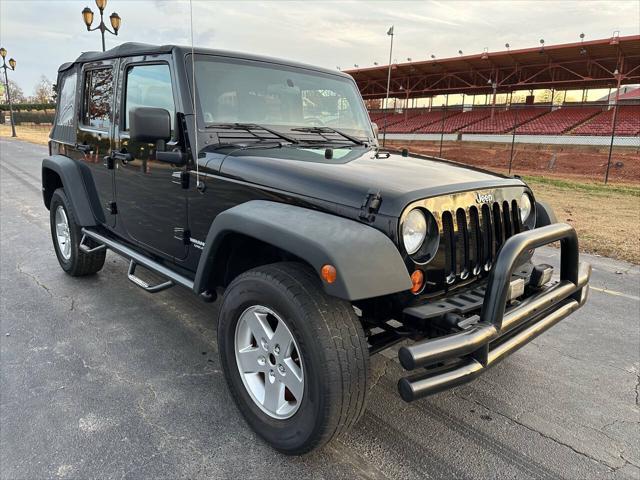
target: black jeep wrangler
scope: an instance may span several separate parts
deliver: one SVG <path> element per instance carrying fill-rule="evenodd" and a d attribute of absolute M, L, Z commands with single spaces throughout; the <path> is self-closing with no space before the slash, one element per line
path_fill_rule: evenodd
<path fill-rule="evenodd" d="M 590 265 L 579 264 L 577 235 L 570 226 L 555 222 L 553 212 L 522 181 L 435 158 L 382 151 L 355 82 L 346 74 L 280 60 L 222 51 L 127 43 L 103 53 L 86 53 L 58 69 L 58 106 L 47 157 L 42 161 L 42 184 L 56 255 L 63 270 L 74 276 L 94 274 L 102 268 L 108 249 L 130 260 L 128 279 L 151 294 L 179 284 L 209 302 L 222 295 L 218 325 L 219 354 L 230 390 L 250 426 L 279 451 L 297 455 L 320 446 L 352 426 L 362 414 L 369 389 L 369 356 L 402 341 L 398 354 L 400 365 L 415 374 L 399 380 L 399 394 L 407 402 L 469 381 L 583 305 L 587 297 Z M 534 248 L 557 241 L 562 245 L 559 279 L 555 280 L 552 266 L 531 264 Z M 153 272 L 158 282 L 140 279 L 138 266 Z"/>

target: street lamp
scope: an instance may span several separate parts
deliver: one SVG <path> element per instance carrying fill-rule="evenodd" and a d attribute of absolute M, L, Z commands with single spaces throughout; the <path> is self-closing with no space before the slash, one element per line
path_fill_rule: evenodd
<path fill-rule="evenodd" d="M 394 27 L 393 25 L 387 30 L 387 35 L 391 37 L 390 44 L 389 62 L 388 69 L 388 75 L 387 84 L 385 105 L 384 114 L 384 122 L 383 139 L 382 146 L 385 147 L 387 124 L 387 114 L 390 85 L 391 74 L 392 64 L 393 42 L 394 32 Z"/>
<path fill-rule="evenodd" d="M 11 100 L 8 81 L 7 69 L 15 70 L 16 66 L 16 61 L 12 58 L 10 58 L 7 65 L 6 59 L 7 51 L 4 47 L 0 47 L 0 55 L 2 58 L 2 65 L 1 67 L 4 71 L 5 84 L 7 101 L 9 105 L 10 115 L 10 120 L 12 131 L 12 137 L 17 137 L 16 133 Z"/>
<path fill-rule="evenodd" d="M 492 87 L 493 91 L 492 98 L 492 105 L 490 119 L 493 120 L 496 100 L 496 95 L 498 83 L 490 78 L 489 78 L 487 82 L 488 85 Z"/>
<path fill-rule="evenodd" d="M 100 23 L 95 28 L 90 28 L 93 22 L 94 14 L 92 10 L 88 7 L 85 7 L 82 11 L 82 17 L 88 31 L 93 31 L 98 30 L 101 32 L 102 44 L 102 51 L 105 52 L 105 31 L 117 36 L 121 25 L 121 17 L 114 11 L 109 17 L 113 31 L 106 26 L 104 22 L 103 15 L 107 2 L 107 0 L 95 0 L 96 6 L 98 7 L 100 14 Z"/>
<path fill-rule="evenodd" d="M 579 36 L 581 40 L 581 44 L 580 53 L 581 55 L 585 55 L 587 52 L 586 48 L 584 46 L 584 42 L 585 34 L 583 33 L 582 32 Z"/>

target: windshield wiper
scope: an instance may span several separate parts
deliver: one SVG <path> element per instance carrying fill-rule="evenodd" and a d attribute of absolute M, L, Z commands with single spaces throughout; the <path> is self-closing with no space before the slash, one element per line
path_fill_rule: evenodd
<path fill-rule="evenodd" d="M 265 138 L 255 134 L 252 130 L 262 130 L 271 134 L 288 142 L 295 144 L 299 143 L 298 140 L 285 134 L 259 124 L 249 123 L 210 123 L 205 125 L 208 128 L 231 129 L 235 129 L 247 131 L 258 139 L 265 140 Z"/>
<path fill-rule="evenodd" d="M 216 144 L 211 144 L 201 150 L 206 151 L 215 151 L 220 150 L 226 148 L 234 148 L 242 150 L 259 148 L 268 149 L 275 148 L 279 148 L 283 147 L 283 143 L 281 141 L 273 139 L 274 140 L 265 140 L 261 139 L 256 141 L 250 141 L 245 143 L 239 142 L 220 142 Z"/>
<path fill-rule="evenodd" d="M 314 127 L 306 127 L 292 128 L 291 131 L 296 131 L 312 133 L 316 133 L 321 135 L 325 133 L 335 133 L 339 135 L 357 145 L 365 145 L 365 142 L 357 138 L 345 133 L 340 130 L 329 127 L 324 127 L 316 126 Z M 326 136 L 325 139 L 330 140 Z"/>

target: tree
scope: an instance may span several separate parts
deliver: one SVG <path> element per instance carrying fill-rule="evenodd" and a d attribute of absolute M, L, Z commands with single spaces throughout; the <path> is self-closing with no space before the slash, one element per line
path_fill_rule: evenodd
<path fill-rule="evenodd" d="M 381 109 L 382 107 L 382 99 L 369 99 L 365 100 L 365 105 L 368 110 L 372 110 Z"/>
<path fill-rule="evenodd" d="M 36 103 L 52 103 L 54 91 L 52 82 L 44 75 L 41 75 L 40 79 L 35 89 L 34 94 L 33 101 Z"/>
<path fill-rule="evenodd" d="M 9 90 L 11 98 L 12 103 L 22 103 L 26 101 L 23 91 L 17 83 L 13 80 L 9 80 Z M 0 104 L 7 104 L 6 87 L 3 82 L 0 87 L 1 93 Z"/>

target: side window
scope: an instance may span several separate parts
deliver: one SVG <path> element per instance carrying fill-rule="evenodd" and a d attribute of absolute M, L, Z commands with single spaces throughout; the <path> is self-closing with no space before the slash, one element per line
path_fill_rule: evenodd
<path fill-rule="evenodd" d="M 74 110 L 75 96 L 77 80 L 77 73 L 72 73 L 74 74 L 64 77 L 60 91 L 58 103 L 58 112 L 56 121 L 56 125 L 61 126 L 73 126 Z"/>
<path fill-rule="evenodd" d="M 133 66 L 127 70 L 126 81 L 124 130 L 128 130 L 129 112 L 136 107 L 153 107 L 162 108 L 168 111 L 171 116 L 172 126 L 174 122 L 175 109 L 171 83 L 171 79 L 169 66 L 165 64 L 159 64 L 155 65 L 147 65 Z"/>
<path fill-rule="evenodd" d="M 83 124 L 87 126 L 99 129 L 108 129 L 111 124 L 111 109 L 113 92 L 112 69 L 101 69 L 89 70 L 85 73 L 83 113 Z"/>

